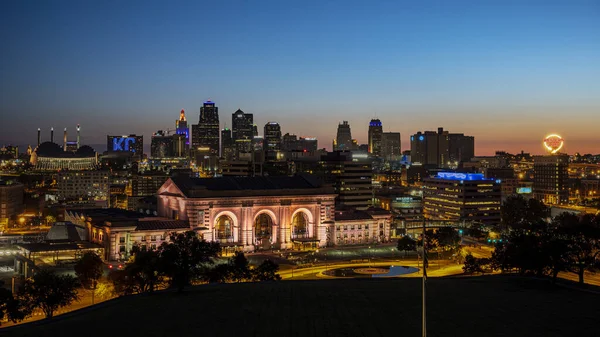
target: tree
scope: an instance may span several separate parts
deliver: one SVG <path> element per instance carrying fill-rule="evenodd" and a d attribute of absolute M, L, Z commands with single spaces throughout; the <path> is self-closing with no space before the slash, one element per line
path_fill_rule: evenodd
<path fill-rule="evenodd" d="M 279 265 L 271 260 L 270 259 L 266 259 L 256 268 L 251 271 L 253 281 L 259 281 L 257 282 L 266 281 L 274 281 L 281 280 L 281 276 L 277 273 L 279 269 Z"/>
<path fill-rule="evenodd" d="M 75 272 L 84 288 L 85 287 L 92 290 L 92 304 L 94 304 L 94 295 L 98 281 L 103 274 L 104 266 L 102 259 L 95 252 L 87 251 L 77 262 L 74 267 Z"/>
<path fill-rule="evenodd" d="M 504 232 L 514 229 L 531 229 L 531 227 L 537 227 L 542 225 L 549 214 L 548 209 L 542 202 L 534 199 L 527 200 L 521 195 L 514 195 L 508 197 L 501 207 L 501 226 Z"/>
<path fill-rule="evenodd" d="M 193 231 L 188 231 L 184 233 L 170 233 L 170 242 L 165 242 L 160 246 L 159 253 L 162 260 L 167 262 L 164 266 L 165 274 L 171 278 L 171 285 L 177 288 L 178 292 L 182 292 L 186 286 L 190 284 L 191 280 L 199 276 L 202 269 L 202 264 L 213 264 L 212 259 L 218 255 L 220 251 L 220 245 L 216 242 L 209 242 L 199 239 L 198 235 Z"/>
<path fill-rule="evenodd" d="M 125 267 L 124 274 L 125 280 L 121 280 L 117 277 L 117 281 L 122 283 L 119 285 L 122 286 L 125 293 L 153 293 L 159 285 L 164 281 L 165 267 L 168 262 L 162 259 L 158 251 L 154 250 L 144 250 L 134 245 L 132 252 L 132 261 Z"/>
<path fill-rule="evenodd" d="M 570 213 L 564 213 L 554 218 L 554 223 L 557 227 L 557 231 L 563 235 L 566 241 L 566 265 L 568 270 L 578 275 L 579 283 L 584 283 L 584 272 L 587 270 L 594 270 L 597 266 L 597 257 L 600 252 L 600 217 L 588 214 L 580 216 Z"/>
<path fill-rule="evenodd" d="M 213 267 L 214 266 L 205 266 L 205 270 L 202 274 L 202 278 L 206 281 L 210 283 L 228 283 L 231 279 L 231 267 L 227 262 L 222 264 L 217 264 Z"/>
<path fill-rule="evenodd" d="M 10 322 L 16 323 L 23 320 L 27 316 L 30 314 L 20 299 L 15 297 L 11 291 L 7 289 L 2 287 L 3 283 L 0 280 L 0 321 L 6 317 Z"/>
<path fill-rule="evenodd" d="M 229 260 L 229 264 L 233 281 L 238 282 L 242 282 L 251 278 L 250 272 L 249 263 L 245 256 L 243 252 L 238 252 L 236 251 L 233 256 Z"/>
<path fill-rule="evenodd" d="M 37 308 L 41 309 L 47 318 L 52 318 L 55 311 L 60 308 L 69 305 L 74 301 L 79 299 L 77 290 L 78 282 L 77 278 L 70 275 L 59 275 L 52 271 L 43 269 L 35 274 L 33 277 L 26 280 L 22 290 L 22 295 L 28 307 L 31 311 Z"/>
<path fill-rule="evenodd" d="M 465 256 L 465 260 L 463 268 L 464 273 L 469 274 L 474 274 L 479 272 L 483 272 L 479 259 L 476 258 L 470 253 Z"/>
<path fill-rule="evenodd" d="M 404 251 L 406 257 L 406 252 L 409 251 L 415 251 L 416 249 L 416 241 L 411 238 L 407 236 L 403 236 L 403 237 L 399 239 L 397 243 L 397 247 L 398 251 Z"/>

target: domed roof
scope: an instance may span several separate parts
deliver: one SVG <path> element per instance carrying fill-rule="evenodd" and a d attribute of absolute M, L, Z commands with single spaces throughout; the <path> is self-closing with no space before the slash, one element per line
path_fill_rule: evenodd
<path fill-rule="evenodd" d="M 96 154 L 95 150 L 91 147 L 87 145 L 83 145 L 76 151 L 76 155 L 79 157 L 92 157 L 96 155 Z"/>
<path fill-rule="evenodd" d="M 64 152 L 62 148 L 57 144 L 52 142 L 43 142 L 37 147 L 35 151 L 37 154 L 37 156 L 48 157 L 56 157 L 60 156 Z"/>

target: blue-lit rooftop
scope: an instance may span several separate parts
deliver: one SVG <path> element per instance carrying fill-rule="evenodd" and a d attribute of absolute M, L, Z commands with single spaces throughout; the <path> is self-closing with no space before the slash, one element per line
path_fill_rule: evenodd
<path fill-rule="evenodd" d="M 480 173 L 469 173 L 447 172 L 438 172 L 436 178 L 448 180 L 472 181 L 482 180 L 486 180 L 484 174 Z"/>

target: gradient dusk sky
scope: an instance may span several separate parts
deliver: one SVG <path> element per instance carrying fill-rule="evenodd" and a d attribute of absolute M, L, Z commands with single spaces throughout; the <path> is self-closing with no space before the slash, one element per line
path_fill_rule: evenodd
<path fill-rule="evenodd" d="M 190 123 L 197 124 L 200 104 L 210 97 L 219 107 L 221 125 L 231 125 L 231 114 L 238 108 L 253 114 L 260 131 L 267 121 L 279 121 L 284 133 L 318 137 L 320 147 L 330 148 L 339 121 L 349 120 L 354 138 L 366 144 L 368 123 L 374 115 L 380 118 L 386 131 L 402 132 L 402 149 L 409 149 L 409 134 L 440 128 L 476 136 L 476 155 L 490 155 L 496 150 L 543 153 L 542 140 L 547 133 L 559 133 L 565 140 L 565 152 L 600 153 L 600 1 L 591 1 L 295 1 L 289 0 L 267 1 L 50 1 L 0 0 L 0 144 L 35 144 L 37 127 L 42 128 L 45 141 L 52 125 L 61 139 L 64 126 L 74 133 L 76 123 L 81 124 L 84 144 L 103 144 L 107 134 L 143 134 L 147 144 L 153 131 L 173 127 L 180 109 L 185 109 Z"/>

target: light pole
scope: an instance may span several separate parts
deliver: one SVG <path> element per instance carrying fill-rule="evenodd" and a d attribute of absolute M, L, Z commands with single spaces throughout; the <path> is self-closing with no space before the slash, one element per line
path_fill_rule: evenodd
<path fill-rule="evenodd" d="M 423 264 L 422 287 L 422 337 L 426 337 L 426 281 L 427 277 L 426 270 L 427 265 L 426 248 L 426 238 L 425 221 L 423 221 Z"/>

